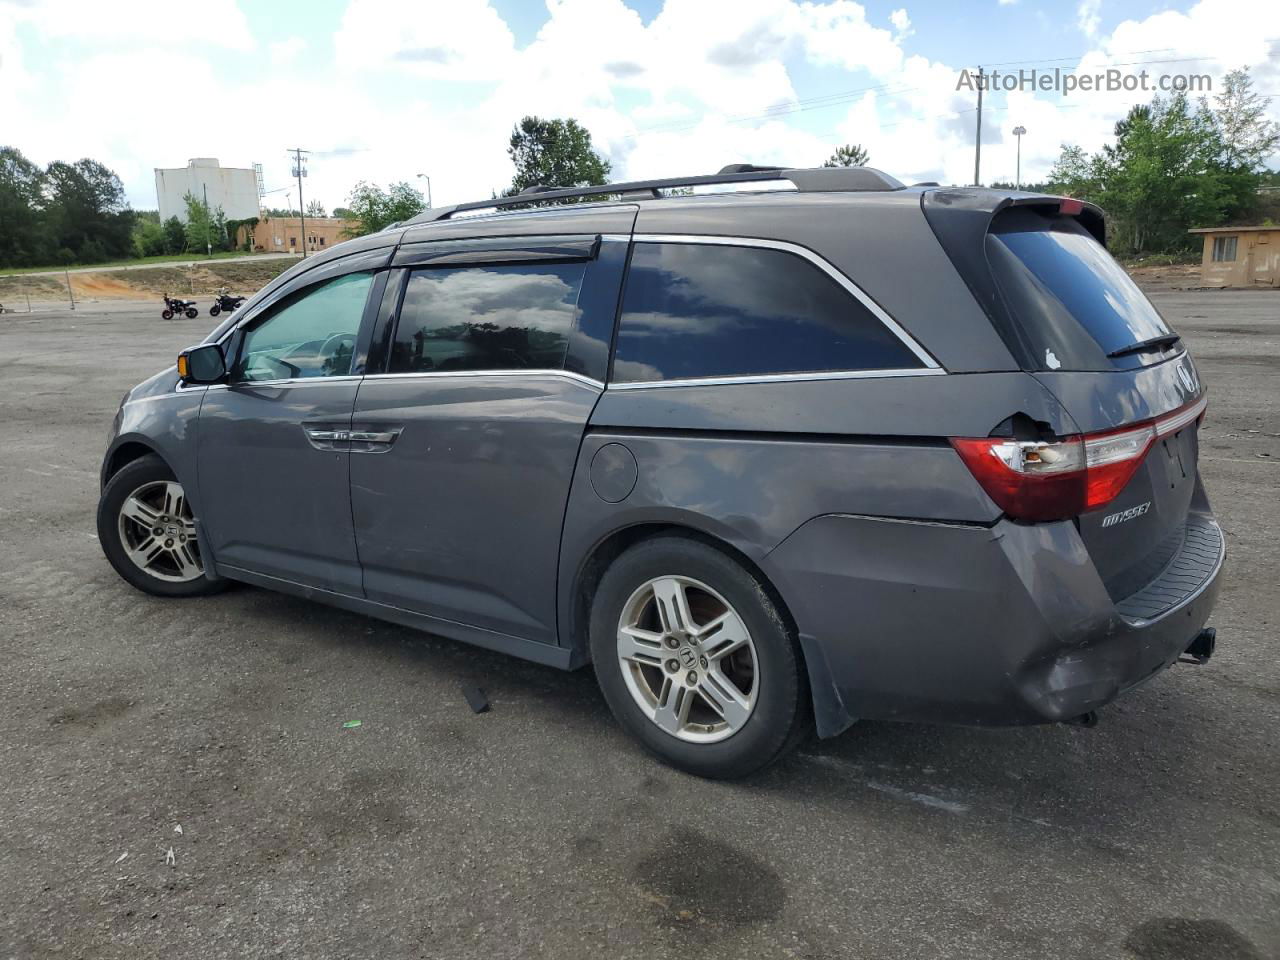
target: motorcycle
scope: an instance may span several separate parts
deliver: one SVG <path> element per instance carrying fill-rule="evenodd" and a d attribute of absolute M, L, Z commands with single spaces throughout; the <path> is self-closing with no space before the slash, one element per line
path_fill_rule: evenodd
<path fill-rule="evenodd" d="M 217 293 L 214 304 L 209 309 L 210 316 L 215 317 L 224 311 L 228 313 L 234 312 L 244 301 L 246 298 L 242 296 L 233 296 L 228 294 L 225 287 Z"/>
<path fill-rule="evenodd" d="M 169 298 L 166 294 L 164 298 L 166 307 L 162 312 L 163 319 L 169 320 L 180 314 L 184 314 L 189 320 L 198 317 L 198 311 L 195 306 L 195 301 L 187 301 L 174 298 Z"/>

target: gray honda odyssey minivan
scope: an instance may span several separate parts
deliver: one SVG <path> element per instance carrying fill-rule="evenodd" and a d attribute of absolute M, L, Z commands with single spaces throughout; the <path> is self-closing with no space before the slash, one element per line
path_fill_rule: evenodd
<path fill-rule="evenodd" d="M 713 175 L 565 190 L 531 189 L 516 197 L 443 208 L 304 260 L 271 283 L 170 368 L 132 389 L 118 410 L 104 463 L 98 529 L 108 559 L 127 582 L 154 595 L 181 597 L 210 593 L 234 580 L 302 596 L 569 670 L 591 663 L 617 721 L 661 759 L 704 776 L 741 776 L 776 759 L 810 729 L 831 737 L 860 717 L 984 725 L 1093 721 L 1096 709 L 1180 659 L 1204 663 L 1225 544 L 1196 467 L 1205 393 L 1184 344 L 1106 251 L 1102 212 L 1075 199 L 975 188 L 908 187 L 871 168 L 805 170 L 735 165 Z"/>

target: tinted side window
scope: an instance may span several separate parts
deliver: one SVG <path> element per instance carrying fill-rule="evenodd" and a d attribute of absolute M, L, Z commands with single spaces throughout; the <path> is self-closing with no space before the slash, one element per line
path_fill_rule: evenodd
<path fill-rule="evenodd" d="M 348 375 L 367 297 L 374 275 L 370 273 L 352 273 L 321 284 L 276 310 L 246 333 L 232 380 L 272 380 Z"/>
<path fill-rule="evenodd" d="M 420 270 L 411 274 L 401 310 L 389 368 L 391 373 L 529 369 L 561 369 L 587 264 L 583 263 L 523 264 Z"/>
<path fill-rule="evenodd" d="M 627 278 L 613 371 L 614 382 L 640 382 L 672 379 L 921 367 L 921 362 L 871 312 L 824 272 L 798 255 L 779 250 L 703 244 L 638 243 L 635 247 Z"/>

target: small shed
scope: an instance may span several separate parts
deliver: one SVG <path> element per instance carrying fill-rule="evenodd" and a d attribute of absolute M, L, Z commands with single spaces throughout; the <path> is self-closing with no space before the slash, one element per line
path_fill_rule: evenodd
<path fill-rule="evenodd" d="M 1247 287 L 1280 285 L 1280 226 L 1241 226 L 1191 229 L 1189 233 L 1202 235 L 1204 242 L 1201 267 L 1201 285 L 1208 287 Z"/>

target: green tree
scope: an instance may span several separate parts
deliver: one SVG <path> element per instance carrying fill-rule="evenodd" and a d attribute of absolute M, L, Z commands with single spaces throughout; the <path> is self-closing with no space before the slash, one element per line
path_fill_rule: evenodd
<path fill-rule="evenodd" d="M 405 182 L 392 183 L 386 192 L 376 185 L 359 181 L 348 196 L 345 210 L 344 217 L 348 222 L 344 232 L 349 237 L 360 236 L 376 232 L 392 224 L 407 221 L 427 208 L 422 194 Z"/>
<path fill-rule="evenodd" d="M 823 163 L 823 167 L 840 167 L 865 166 L 869 161 L 869 152 L 860 144 L 847 144 L 838 147 L 832 155 Z"/>
<path fill-rule="evenodd" d="M 323 218 L 328 216 L 326 209 L 323 203 L 317 200 L 313 200 L 308 202 L 306 209 L 306 217 Z"/>
<path fill-rule="evenodd" d="M 1189 250 L 1194 241 L 1186 232 L 1190 227 L 1220 225 L 1245 216 L 1256 207 L 1261 160 L 1280 140 L 1257 108 L 1266 109 L 1270 100 L 1254 98 L 1249 89 L 1247 74 L 1237 71 L 1216 111 L 1203 101 L 1194 108 L 1183 93 L 1134 107 L 1114 128 L 1114 141 L 1092 156 L 1076 146 L 1065 145 L 1049 177 L 1056 190 L 1100 204 L 1109 214 L 1110 246 L 1125 255 Z"/>
<path fill-rule="evenodd" d="M 165 238 L 165 248 L 164 253 L 172 255 L 185 252 L 187 247 L 186 233 L 185 228 L 180 219 L 176 216 L 172 216 L 164 222 L 163 227 Z"/>
<path fill-rule="evenodd" d="M 92 159 L 82 159 L 74 163 L 54 162 L 48 165 L 44 176 L 45 212 L 52 241 L 58 248 L 57 259 L 65 260 L 64 250 L 70 251 L 74 262 L 90 262 L 132 256 L 134 214 L 128 207 L 120 179 L 113 171 Z"/>
<path fill-rule="evenodd" d="M 52 250 L 43 214 L 43 198 L 44 175 L 42 170 L 13 147 L 0 147 L 0 266 L 27 266 L 50 262 Z"/>
<path fill-rule="evenodd" d="M 149 219 L 139 219 L 135 225 L 133 237 L 134 249 L 134 255 L 141 258 L 160 255 L 168 253 L 166 232 L 163 226 Z"/>
<path fill-rule="evenodd" d="M 611 164 L 594 151 L 590 133 L 572 118 L 547 120 L 534 116 L 525 116 L 513 129 L 509 140 L 508 153 L 516 169 L 511 185 L 504 193 L 505 197 L 514 195 L 531 186 L 538 185 L 561 188 L 606 184 L 611 171 Z"/>
<path fill-rule="evenodd" d="M 230 245 L 225 215 L 220 205 L 210 206 L 202 199 L 189 192 L 184 195 L 187 212 L 187 221 L 185 226 L 186 250 L 193 252 L 204 252 L 209 249 L 221 251 L 229 249 Z"/>
<path fill-rule="evenodd" d="M 1270 98 L 1262 96 L 1252 89 L 1252 77 L 1246 67 L 1227 73 L 1223 80 L 1222 92 L 1215 96 L 1216 107 L 1211 108 L 1203 98 L 1201 104 L 1203 108 L 1212 110 L 1225 146 L 1225 160 L 1228 165 L 1252 173 L 1262 170 L 1266 161 L 1280 146 L 1280 125 L 1267 119 Z"/>

